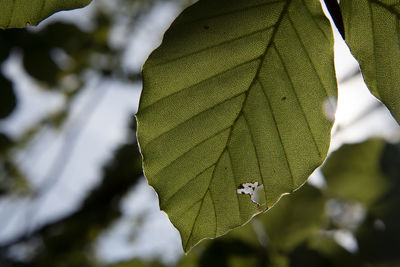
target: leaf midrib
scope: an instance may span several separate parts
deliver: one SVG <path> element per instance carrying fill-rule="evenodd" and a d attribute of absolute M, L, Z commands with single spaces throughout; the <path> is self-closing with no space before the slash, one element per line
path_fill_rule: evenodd
<path fill-rule="evenodd" d="M 225 148 L 218 159 L 217 164 L 223 153 L 226 149 L 230 141 L 232 134 L 233 127 L 234 127 L 240 117 L 243 113 L 243 110 L 247 101 L 250 91 L 254 86 L 257 80 L 263 65 L 265 61 L 265 58 L 269 50 L 273 44 L 273 41 L 278 30 L 283 17 L 287 12 L 290 4 L 292 0 L 289 0 L 283 7 L 280 15 L 275 24 L 275 27 L 264 51 L 259 58 L 260 59 L 260 63 L 254 76 L 254 77 L 247 90 L 244 91 L 245 97 L 242 103 L 241 109 L 233 122 L 231 126 L 231 129 L 226 142 Z"/>
<path fill-rule="evenodd" d="M 260 63 L 255 74 L 253 79 L 246 91 L 244 91 L 245 97 L 242 103 L 242 105 L 238 114 L 230 127 L 229 135 L 228 135 L 226 143 L 222 151 L 216 161 L 214 167 L 207 189 L 204 195 L 201 199 L 201 204 L 199 208 L 186 243 L 185 248 L 186 252 L 191 237 L 193 233 L 193 230 L 201 210 L 205 197 L 208 193 L 211 195 L 210 186 L 214 178 L 217 167 L 224 153 L 228 151 L 228 145 L 230 142 L 232 135 L 233 129 L 242 114 L 247 101 L 250 90 L 253 88 L 258 79 L 260 72 L 265 61 L 265 58 L 269 50 L 273 44 L 273 41 L 278 30 L 281 22 L 284 16 L 288 12 L 288 8 L 292 0 L 286 2 L 276 23 L 275 22 L 275 27 L 264 51 L 260 57 Z M 218 226 L 216 221 L 215 232 L 214 236 L 216 236 L 217 226 Z M 212 197 L 211 197 L 213 203 L 214 201 Z M 217 216 L 214 217 L 217 220 Z"/>

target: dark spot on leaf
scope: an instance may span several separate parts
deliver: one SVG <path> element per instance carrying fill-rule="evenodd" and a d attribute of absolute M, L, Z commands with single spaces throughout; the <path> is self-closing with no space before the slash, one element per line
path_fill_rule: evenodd
<path fill-rule="evenodd" d="M 284 101 L 288 98 L 285 96 L 281 98 L 281 101 Z"/>
<path fill-rule="evenodd" d="M 204 25 L 203 27 L 206 31 L 207 30 L 210 28 L 208 25 Z"/>

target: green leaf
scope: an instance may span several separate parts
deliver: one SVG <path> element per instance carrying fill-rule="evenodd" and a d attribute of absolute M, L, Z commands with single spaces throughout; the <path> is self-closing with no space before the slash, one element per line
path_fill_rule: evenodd
<path fill-rule="evenodd" d="M 385 141 L 378 139 L 372 139 L 359 144 L 343 145 L 339 150 L 334 152 L 328 159 L 322 169 L 322 171 L 326 179 L 328 193 L 333 197 L 337 197 L 349 200 L 356 200 L 368 206 L 375 203 L 379 199 L 387 192 L 390 187 L 387 179 L 385 178 L 380 165 L 382 155 L 385 145 Z"/>
<path fill-rule="evenodd" d="M 324 220 L 324 205 L 326 200 L 323 196 L 321 191 L 307 184 L 291 195 L 283 197 L 281 201 L 269 212 L 271 213 L 259 217 L 263 224 L 269 240 L 267 245 L 274 247 L 280 252 L 284 251 L 289 252 L 297 246 L 309 238 L 314 234 L 321 230 Z"/>
<path fill-rule="evenodd" d="M 35 49 L 31 48 L 29 49 L 25 49 L 23 58 L 23 62 L 26 72 L 38 80 L 46 83 L 53 86 L 57 83 L 58 77 L 61 71 L 58 66 L 51 57 L 50 52 L 53 47 L 48 47 L 42 46 Z"/>
<path fill-rule="evenodd" d="M 343 13 L 346 41 L 352 53 L 360 64 L 365 82 L 372 93 L 387 106 L 396 120 L 400 123 L 400 28 L 399 24 L 400 14 L 400 0 L 341 0 L 340 5 Z"/>
<path fill-rule="evenodd" d="M 312 0 L 275 1 L 271 0 L 218 0 L 202 0 L 184 11 L 175 21 L 165 35 L 162 45 L 152 53 L 143 68 L 144 86 L 137 115 L 138 123 L 138 138 L 143 158 L 144 171 L 149 183 L 158 192 L 161 209 L 167 213 L 171 221 L 180 232 L 184 250 L 188 250 L 204 238 L 214 238 L 249 221 L 251 217 L 273 206 L 283 194 L 296 190 L 323 161 L 328 151 L 332 122 L 325 116 L 323 109 L 332 97 L 336 97 L 336 83 L 333 65 L 333 39 L 329 23 L 324 16 L 319 2 Z M 262 197 L 267 202 L 257 206 L 247 194 L 238 194 L 237 190 L 242 184 L 256 182 L 264 187 Z"/>
<path fill-rule="evenodd" d="M 366 266 L 364 258 L 360 257 L 357 253 L 352 253 L 348 251 L 341 246 L 330 237 L 321 234 L 319 235 L 313 235 L 307 243 L 293 251 L 291 255 L 291 267 L 310 266 L 336 266 L 345 267 L 362 266 Z M 376 266 L 375 264 L 372 266 Z"/>
<path fill-rule="evenodd" d="M 41 21 L 48 17 L 54 13 L 63 10 L 67 10 L 79 8 L 83 7 L 89 4 L 91 0 L 22 0 L 0 0 L 0 29 L 13 28 L 23 28 L 28 24 L 33 25 L 37 25 Z"/>

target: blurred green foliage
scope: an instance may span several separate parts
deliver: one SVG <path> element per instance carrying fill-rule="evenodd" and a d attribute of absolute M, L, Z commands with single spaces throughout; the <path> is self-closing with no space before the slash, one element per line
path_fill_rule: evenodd
<path fill-rule="evenodd" d="M 14 109 L 16 107 L 17 103 L 16 97 L 13 89 L 12 82 L 8 79 L 2 75 L 0 73 L 0 89 L 1 87 L 0 94 L 0 119 L 7 118 L 5 117 L 9 116 Z"/>
<path fill-rule="evenodd" d="M 30 77 L 32 82 L 42 90 L 50 90 L 64 97 L 64 105 L 54 113 L 48 114 L 16 136 L 11 136 L 0 129 L 0 196 L 4 198 L 33 197 L 41 192 L 30 192 L 26 174 L 20 170 L 21 160 L 15 155 L 25 153 L 40 135 L 51 129 L 57 131 L 68 131 L 66 122 L 74 102 L 85 89 L 88 74 L 98 76 L 102 79 L 112 79 L 127 83 L 136 83 L 141 76 L 122 68 L 121 57 L 125 47 L 114 48 L 109 45 L 109 36 L 114 25 L 112 15 L 117 15 L 115 10 L 96 7 L 93 12 L 92 26 L 84 30 L 74 24 L 62 22 L 54 22 L 38 29 L 20 29 L 0 30 L 0 65 L 21 56 L 23 69 Z M 116 151 L 110 161 L 104 168 L 100 184 L 88 194 L 80 207 L 76 207 L 76 211 L 66 217 L 52 221 L 28 234 L 24 234 L 5 244 L 0 244 L 0 266 L 90 266 L 97 262 L 94 255 L 93 245 L 100 233 L 110 227 L 114 221 L 121 217 L 120 201 L 142 175 L 140 157 L 136 143 L 135 126 L 131 121 L 129 138 Z M 3 67 L 0 71 L 0 120 L 12 120 L 11 113 L 18 109 L 17 93 L 11 78 L 5 72 Z M 35 251 L 22 259 L 10 257 L 9 251 L 19 246 L 31 247 Z M 131 23 L 135 23 L 143 14 L 139 7 L 131 15 Z M 141 1 L 123 0 L 118 7 L 130 7 Z M 154 1 L 146 1 L 145 7 Z"/>
<path fill-rule="evenodd" d="M 367 206 L 374 203 L 387 191 L 390 184 L 384 177 L 380 164 L 380 159 L 384 146 L 382 140 L 371 140 L 363 146 L 343 146 L 339 153 L 333 154 L 330 159 L 325 165 L 322 170 L 325 175 L 327 184 L 327 192 L 333 196 L 344 199 L 355 200 L 360 202 Z M 371 163 L 366 166 L 366 162 Z"/>

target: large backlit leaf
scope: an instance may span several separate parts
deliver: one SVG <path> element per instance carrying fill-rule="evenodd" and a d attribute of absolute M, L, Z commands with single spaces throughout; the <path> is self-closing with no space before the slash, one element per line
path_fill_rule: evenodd
<path fill-rule="evenodd" d="M 400 0 L 342 0 L 340 3 L 343 15 L 345 29 L 346 41 L 350 48 L 352 53 L 360 64 L 364 79 L 371 92 L 387 106 L 398 122 L 400 122 L 400 28 L 399 24 L 400 14 Z"/>
<path fill-rule="evenodd" d="M 28 24 L 33 25 L 37 25 L 38 23 L 54 13 L 63 10 L 68 10 L 78 8 L 85 6 L 90 3 L 91 0 L 0 0 L 0 29 L 11 28 L 20 28 L 24 27 Z"/>
<path fill-rule="evenodd" d="M 269 0 L 201 0 L 181 14 L 165 35 L 162 45 L 150 56 L 143 69 L 144 87 L 140 102 L 138 116 L 138 138 L 142 153 L 145 175 L 159 195 L 160 205 L 180 232 L 184 250 L 188 250 L 203 238 L 213 238 L 245 223 L 253 216 L 273 206 L 284 193 L 292 192 L 303 184 L 316 167 L 324 161 L 328 150 L 332 123 L 322 111 L 330 104 L 330 99 L 336 96 L 336 82 L 333 67 L 333 41 L 329 23 L 324 16 L 319 2 L 312 0 L 273 1 Z M 260 206 L 253 202 L 248 194 L 237 194 L 238 187 L 249 182 L 263 185 L 262 199 L 266 200 Z"/>

